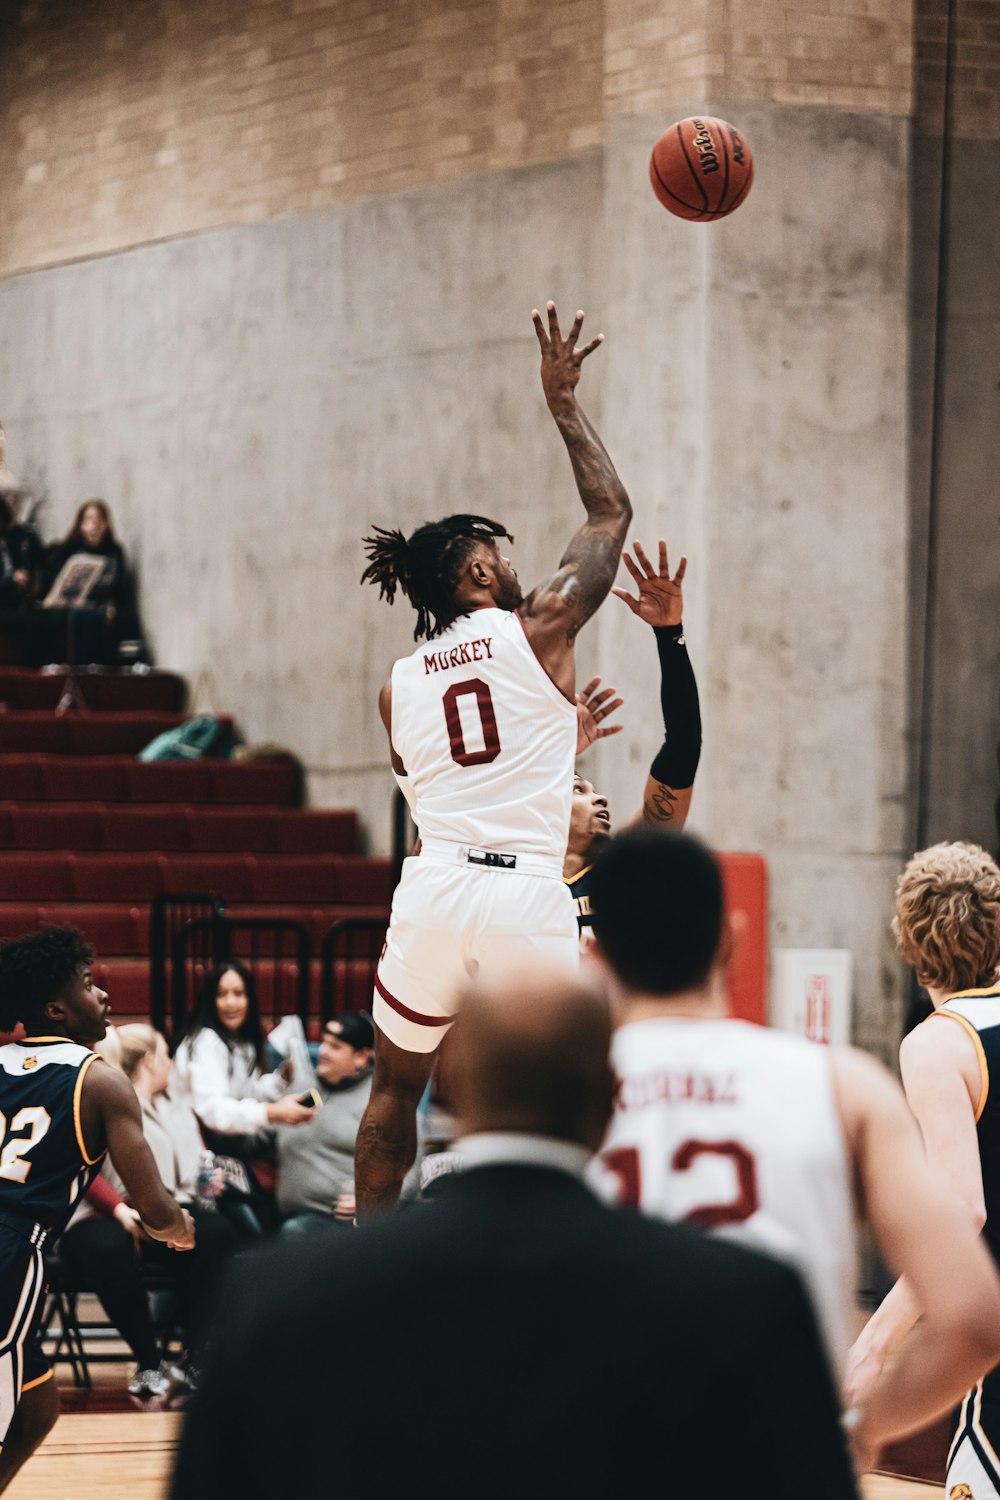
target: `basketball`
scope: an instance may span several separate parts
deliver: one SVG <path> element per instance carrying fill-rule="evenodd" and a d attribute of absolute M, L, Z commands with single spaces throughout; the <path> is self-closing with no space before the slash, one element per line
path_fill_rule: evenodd
<path fill-rule="evenodd" d="M 745 199 L 750 190 L 754 175 L 752 155 L 748 144 L 740 132 L 728 122 L 711 116 L 684 118 L 670 126 L 654 146 L 650 161 L 650 177 L 653 189 L 660 203 L 674 215 L 690 221 L 707 221 L 720 219 L 732 213 Z"/>

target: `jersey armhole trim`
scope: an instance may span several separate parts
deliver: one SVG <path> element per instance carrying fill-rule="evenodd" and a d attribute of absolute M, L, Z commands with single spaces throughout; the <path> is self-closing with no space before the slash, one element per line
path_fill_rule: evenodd
<path fill-rule="evenodd" d="M 91 1066 L 99 1060 L 96 1056 L 92 1055 L 82 1063 L 78 1073 L 73 1095 L 73 1113 L 76 1137 L 81 1156 L 86 1165 L 91 1166 L 96 1165 L 105 1153 L 100 1153 L 97 1157 L 91 1158 L 88 1153 L 82 1130 L 81 1115 L 81 1101 L 82 1087 L 85 1076 Z"/>
<path fill-rule="evenodd" d="M 523 633 L 526 644 L 544 676 L 550 683 L 562 702 L 571 706 L 575 711 L 577 707 L 576 697 L 568 694 L 558 685 L 539 657 L 528 635 L 520 611 L 516 610 L 512 612 Z"/>
<path fill-rule="evenodd" d="M 21 1387 L 21 1394 L 52 1379 L 54 1375 L 54 1370 L 50 1368 L 46 1373 L 28 1382 L 24 1383 Z"/>
<path fill-rule="evenodd" d="M 963 1016 L 956 1012 L 941 1009 L 934 1012 L 932 1017 L 939 1016 L 950 1019 L 960 1024 L 970 1037 L 975 1047 L 979 1063 L 981 1084 L 979 1097 L 975 1112 L 975 1121 L 977 1125 L 985 1108 L 989 1092 L 989 1071 L 984 1049 L 976 1028 Z"/>
<path fill-rule="evenodd" d="M 593 868 L 593 863 L 582 869 L 572 878 L 562 877 L 564 885 L 570 887 L 585 876 L 591 872 Z"/>

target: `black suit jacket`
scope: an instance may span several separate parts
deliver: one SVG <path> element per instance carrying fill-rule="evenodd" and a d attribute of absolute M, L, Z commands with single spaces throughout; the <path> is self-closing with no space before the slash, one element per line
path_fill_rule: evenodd
<path fill-rule="evenodd" d="M 841 1500 L 857 1496 L 834 1392 L 809 1302 L 795 1273 L 763 1257 L 677 1228 L 607 1210 L 572 1176 L 545 1167 L 479 1166 L 451 1180 L 438 1201 L 350 1233 L 333 1229 L 271 1247 L 238 1267 L 229 1284 L 202 1388 L 188 1414 L 172 1491 L 174 1500 L 330 1496 L 401 1500 L 410 1496 L 623 1500 L 633 1496 Z"/>

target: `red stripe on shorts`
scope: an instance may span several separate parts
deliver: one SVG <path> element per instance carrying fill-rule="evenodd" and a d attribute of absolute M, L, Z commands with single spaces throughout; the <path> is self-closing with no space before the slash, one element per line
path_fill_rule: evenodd
<path fill-rule="evenodd" d="M 455 1019 L 451 1016 L 435 1017 L 428 1017 L 415 1012 L 406 1006 L 390 993 L 381 981 L 377 970 L 374 976 L 375 988 L 386 1003 L 405 1019 L 414 1023 L 431 1027 L 448 1025 Z"/>

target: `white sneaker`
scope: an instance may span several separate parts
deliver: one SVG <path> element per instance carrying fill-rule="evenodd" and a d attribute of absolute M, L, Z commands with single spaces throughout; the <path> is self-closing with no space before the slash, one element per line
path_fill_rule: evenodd
<path fill-rule="evenodd" d="M 171 1389 L 170 1380 L 161 1368 L 144 1370 L 137 1369 L 128 1384 L 128 1394 L 143 1400 L 166 1397 Z"/>

